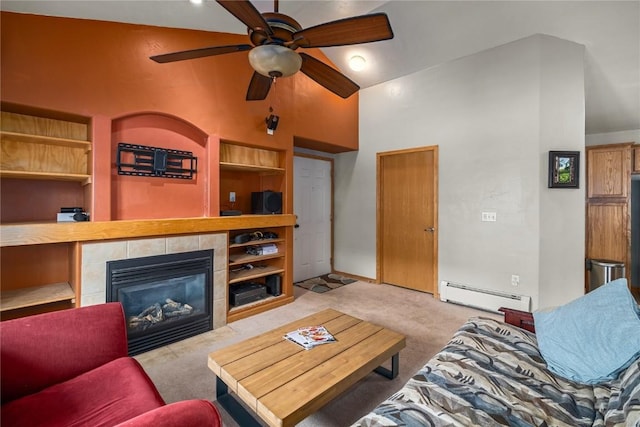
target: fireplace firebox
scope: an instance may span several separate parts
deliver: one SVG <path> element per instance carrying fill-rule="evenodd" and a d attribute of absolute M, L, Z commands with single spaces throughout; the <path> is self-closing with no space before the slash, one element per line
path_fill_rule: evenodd
<path fill-rule="evenodd" d="M 211 330 L 213 326 L 213 249 L 111 261 L 107 262 L 107 277 L 106 298 L 108 302 L 121 302 L 126 318 L 129 355 L 135 355 L 156 348 Z"/>

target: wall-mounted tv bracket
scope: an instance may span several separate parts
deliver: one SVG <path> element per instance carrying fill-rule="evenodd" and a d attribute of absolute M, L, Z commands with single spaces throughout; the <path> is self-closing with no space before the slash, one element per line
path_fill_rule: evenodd
<path fill-rule="evenodd" d="M 193 156 L 192 152 L 168 149 L 125 143 L 118 143 L 117 161 L 118 175 L 124 175 L 147 176 L 168 178 L 187 179 L 193 179 L 193 175 L 197 170 L 197 158 Z"/>

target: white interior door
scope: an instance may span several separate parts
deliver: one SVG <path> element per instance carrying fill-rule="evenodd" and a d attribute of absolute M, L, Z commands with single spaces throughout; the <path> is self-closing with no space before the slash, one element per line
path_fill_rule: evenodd
<path fill-rule="evenodd" d="M 322 275 L 331 272 L 331 210 L 332 166 L 331 161 L 322 159 L 298 156 L 294 156 L 294 212 L 297 216 L 297 226 L 294 230 L 294 269 L 293 280 L 297 282 Z"/>

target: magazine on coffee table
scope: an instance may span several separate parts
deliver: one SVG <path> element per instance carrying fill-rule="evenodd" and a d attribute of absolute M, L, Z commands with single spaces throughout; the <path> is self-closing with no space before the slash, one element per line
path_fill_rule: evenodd
<path fill-rule="evenodd" d="M 307 350 L 319 345 L 336 341 L 332 334 L 330 334 L 324 326 L 310 326 L 306 327 L 303 327 L 284 335 L 284 338 L 289 340 L 301 346 Z"/>

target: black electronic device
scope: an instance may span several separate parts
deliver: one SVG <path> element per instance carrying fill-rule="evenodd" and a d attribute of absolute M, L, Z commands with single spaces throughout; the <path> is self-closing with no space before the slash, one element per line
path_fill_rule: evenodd
<path fill-rule="evenodd" d="M 90 217 L 89 213 L 85 212 L 83 208 L 79 207 L 61 207 L 60 211 L 57 215 L 57 222 L 80 222 L 89 221 Z"/>
<path fill-rule="evenodd" d="M 223 210 L 220 212 L 221 216 L 238 216 L 242 215 L 242 212 L 239 210 Z"/>
<path fill-rule="evenodd" d="M 274 232 L 266 231 L 267 232 L 263 232 L 263 238 L 266 239 L 276 239 L 278 238 L 278 234 Z"/>
<path fill-rule="evenodd" d="M 282 214 L 282 192 L 266 191 L 260 192 L 252 192 L 252 214 Z"/>
<path fill-rule="evenodd" d="M 265 119 L 267 127 L 267 133 L 272 136 L 277 127 L 279 122 L 279 116 L 272 114 L 271 114 Z"/>
<path fill-rule="evenodd" d="M 81 207 L 61 207 L 60 212 L 61 213 L 80 213 L 84 211 L 85 210 Z"/>
<path fill-rule="evenodd" d="M 242 244 L 247 242 L 251 240 L 251 235 L 248 233 L 237 234 L 233 239 L 233 243 L 238 244 Z"/>
<path fill-rule="evenodd" d="M 274 274 L 265 277 L 265 283 L 267 291 L 270 295 L 277 296 L 281 295 L 282 291 L 281 286 L 281 276 L 278 274 Z"/>
<path fill-rule="evenodd" d="M 238 306 L 246 304 L 266 298 L 266 287 L 258 283 L 248 282 L 237 285 L 235 285 L 230 288 L 229 295 L 230 304 L 237 307 Z"/>

